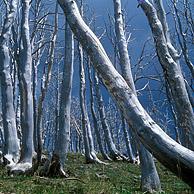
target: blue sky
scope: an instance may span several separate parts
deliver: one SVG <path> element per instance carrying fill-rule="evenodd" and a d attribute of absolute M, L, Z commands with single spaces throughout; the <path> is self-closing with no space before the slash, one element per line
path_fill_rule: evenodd
<path fill-rule="evenodd" d="M 133 40 L 129 45 L 129 54 L 131 58 L 132 65 L 137 63 L 137 60 L 140 55 L 143 45 L 143 44 L 147 38 L 151 35 L 149 26 L 147 22 L 147 20 L 141 8 L 137 8 L 138 4 L 136 0 L 122 0 L 122 6 L 125 11 L 124 12 L 126 13 L 126 17 L 127 25 L 129 25 L 128 32 L 129 30 L 132 34 L 131 39 Z M 89 10 L 89 13 L 85 13 L 86 15 L 90 14 L 91 16 L 94 12 L 96 19 L 95 26 L 100 29 L 96 33 L 98 36 L 102 33 L 105 28 L 105 24 L 107 24 L 108 26 L 109 20 L 109 16 L 114 16 L 113 7 L 113 1 L 111 0 L 85 0 L 85 10 Z M 112 46 L 110 42 L 105 35 L 103 39 L 101 39 L 101 42 L 105 49 L 111 59 L 113 58 L 113 50 Z M 75 83 L 74 88 L 75 93 L 78 89 L 78 84 Z M 143 86 L 141 84 L 139 87 Z M 114 27 L 113 25 L 113 29 L 114 31 Z"/>

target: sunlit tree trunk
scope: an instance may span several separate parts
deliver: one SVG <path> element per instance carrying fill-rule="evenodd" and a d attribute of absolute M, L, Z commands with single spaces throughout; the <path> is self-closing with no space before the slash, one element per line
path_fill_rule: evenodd
<path fill-rule="evenodd" d="M 95 98 L 94 86 L 92 76 L 92 69 L 90 64 L 90 60 L 89 59 L 88 66 L 88 73 L 90 85 L 90 103 L 91 113 L 92 115 L 94 128 L 96 137 L 100 152 L 105 160 L 111 160 L 105 151 L 104 146 L 103 148 L 103 143 L 102 136 L 100 130 L 100 128 L 98 120 L 95 109 L 95 104 L 94 100 Z"/>
<path fill-rule="evenodd" d="M 65 40 L 65 57 L 64 62 L 63 77 L 60 95 L 59 110 L 59 129 L 58 129 L 55 141 L 54 152 L 52 158 L 51 165 L 56 168 L 56 173 L 59 173 L 60 176 L 66 176 L 65 172 L 63 170 L 68 151 L 70 140 L 70 118 L 71 100 L 72 84 L 73 74 L 74 52 L 74 40 L 73 35 L 69 26 L 67 22 L 66 21 Z M 49 173 L 54 172 L 52 166 Z"/>
<path fill-rule="evenodd" d="M 84 62 L 83 51 L 82 47 L 79 42 L 78 45 L 79 54 L 80 70 L 80 97 L 81 115 L 82 122 L 83 138 L 84 142 L 85 154 L 86 162 L 91 163 L 96 162 L 100 162 L 100 161 L 97 157 L 94 149 L 94 145 L 93 140 L 90 123 L 87 111 L 86 102 L 86 80 L 85 75 Z"/>
<path fill-rule="evenodd" d="M 100 89 L 99 79 L 98 78 L 96 73 L 94 77 L 94 78 L 96 89 L 96 96 L 98 104 L 98 109 L 100 117 L 100 121 L 102 126 L 102 128 L 104 131 L 105 141 L 107 145 L 108 151 L 111 159 L 115 160 L 126 159 L 117 149 L 114 142 L 113 141 L 112 135 L 107 121 L 106 116 L 104 104 L 102 96 Z"/>
<path fill-rule="evenodd" d="M 75 1 L 73 0 L 58 0 L 58 1 L 66 16 L 69 24 L 74 34 L 80 42 L 87 53 L 90 56 L 92 63 L 91 63 L 98 73 L 106 87 L 113 97 L 122 111 L 125 118 L 131 128 L 139 137 L 141 141 L 148 150 L 151 151 L 156 158 L 169 169 L 181 178 L 193 188 L 194 188 L 194 183 L 192 179 L 194 175 L 194 152 L 182 146 L 175 141 L 166 134 L 152 119 L 144 109 L 138 100 L 132 89 L 128 85 L 121 75 L 118 73 L 112 64 L 99 40 L 82 19 Z"/>
<path fill-rule="evenodd" d="M 61 166 L 63 167 L 67 156 L 69 146 L 70 138 L 70 118 L 71 100 L 72 86 L 73 74 L 74 54 L 74 38 L 70 28 L 67 22 L 66 23 L 66 32 L 65 36 L 66 38 L 65 53 L 65 57 L 62 83 L 60 96 L 59 115 L 59 129 L 56 141 L 55 142 L 55 147 L 54 154 L 55 154 L 59 155 L 60 159 Z"/>
<path fill-rule="evenodd" d="M 16 117 L 14 109 L 14 103 L 13 90 L 12 81 L 10 73 L 10 55 L 8 46 L 9 44 L 11 29 L 12 26 L 14 21 L 17 9 L 17 5 L 18 1 L 16 0 L 12 0 L 10 3 L 9 9 L 4 21 L 4 23 L 0 37 L 0 73 L 1 91 L 2 117 L 3 121 L 4 137 L 5 143 L 3 152 L 4 156 L 8 161 L 8 163 L 10 163 L 17 162 L 19 155 L 19 141 L 17 136 L 16 121 Z"/>
<path fill-rule="evenodd" d="M 157 10 L 155 8 L 148 0 L 144 0 L 141 4 L 143 10 L 146 15 L 150 25 L 154 39 L 157 53 L 158 57 L 164 72 L 165 79 L 169 88 L 173 102 L 175 113 L 177 117 L 178 126 L 180 131 L 180 139 L 182 144 L 190 149 L 194 149 L 194 113 L 189 98 L 187 91 L 179 62 L 179 57 L 176 50 L 172 45 L 168 32 L 168 27 L 166 19 L 164 9 L 163 11 L 162 1 L 155 1 L 155 3 Z"/>
<path fill-rule="evenodd" d="M 30 171 L 32 167 L 32 160 L 34 148 L 33 143 L 33 132 L 34 128 L 33 117 L 33 104 L 32 91 L 31 78 L 32 62 L 31 49 L 29 29 L 29 17 L 30 1 L 28 0 L 22 0 L 22 9 L 21 32 L 20 46 L 19 61 L 19 82 L 21 106 L 21 122 L 22 138 L 22 142 L 21 155 L 20 160 L 18 164 L 12 168 L 12 172 L 19 173 L 26 173 Z"/>
<path fill-rule="evenodd" d="M 130 61 L 128 53 L 126 37 L 125 38 L 124 23 L 122 13 L 121 5 L 121 1 L 119 0 L 113 0 L 114 5 L 115 21 L 115 29 L 117 40 L 119 56 L 119 59 L 121 67 L 122 74 L 128 85 L 136 95 L 137 97 L 135 86 L 132 75 Z M 154 163 L 152 155 L 147 151 L 141 143 L 138 138 L 138 136 L 136 136 L 137 141 L 139 145 L 139 150 L 141 169 L 141 187 L 143 191 L 146 191 L 151 192 L 160 190 L 161 188 L 159 177 Z"/>
<path fill-rule="evenodd" d="M 124 138 L 126 146 L 127 153 L 129 158 L 129 160 L 131 163 L 135 163 L 135 156 L 134 156 L 132 148 L 130 139 L 127 128 L 126 123 L 126 122 L 123 116 L 122 117 L 122 129 L 124 134 Z"/>

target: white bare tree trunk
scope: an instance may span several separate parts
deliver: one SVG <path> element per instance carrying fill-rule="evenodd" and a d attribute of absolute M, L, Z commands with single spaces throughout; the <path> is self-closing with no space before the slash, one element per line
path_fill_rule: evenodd
<path fill-rule="evenodd" d="M 58 155 L 60 159 L 60 163 L 63 168 L 68 151 L 70 139 L 70 119 L 71 99 L 72 85 L 73 73 L 74 53 L 74 41 L 73 34 L 67 22 L 66 23 L 66 29 L 65 38 L 66 42 L 65 47 L 65 59 L 64 64 L 63 77 L 60 96 L 60 100 L 59 119 L 59 129 L 55 143 L 55 147 L 54 154 Z"/>
<path fill-rule="evenodd" d="M 16 0 L 11 0 L 10 3 L 9 9 L 5 19 L 4 23 L 0 37 L 0 72 L 1 92 L 2 115 L 3 122 L 4 136 L 5 143 L 3 152 L 4 156 L 8 161 L 11 164 L 18 161 L 19 155 L 19 141 L 17 136 L 16 121 L 16 117 L 14 109 L 14 103 L 13 90 L 12 81 L 10 73 L 10 55 L 8 47 L 9 44 L 11 28 L 13 24 L 15 17 L 17 9 L 17 5 L 18 1 Z"/>
<path fill-rule="evenodd" d="M 139 137 L 141 141 L 148 150 L 151 151 L 156 158 L 169 169 L 186 182 L 194 189 L 194 183 L 192 179 L 194 175 L 194 152 L 182 146 L 175 141 L 171 138 L 155 123 L 144 109 L 138 100 L 136 96 L 123 78 L 116 70 L 112 64 L 99 40 L 82 19 L 75 1 L 73 0 L 58 0 L 58 1 L 66 16 L 69 24 L 72 30 L 77 38 L 80 42 L 87 53 L 90 57 L 93 65 L 96 70 L 103 81 L 108 90 L 114 98 L 124 115 L 126 120 L 135 133 L 136 132 Z"/>
<path fill-rule="evenodd" d="M 83 138 L 84 142 L 85 154 L 86 162 L 89 163 L 97 162 L 101 163 L 101 162 L 97 157 L 94 148 L 93 138 L 92 135 L 90 123 L 87 111 L 86 100 L 86 82 L 85 75 L 84 62 L 83 51 L 82 47 L 80 43 L 78 43 L 79 56 L 80 66 L 80 100 L 81 112 L 82 122 Z"/>
<path fill-rule="evenodd" d="M 136 95 L 137 97 L 135 86 L 133 79 L 131 70 L 131 66 L 129 56 L 128 54 L 127 43 L 124 30 L 124 25 L 121 6 L 121 0 L 113 0 L 114 4 L 115 20 L 115 29 L 118 45 L 119 58 L 123 77 L 126 81 L 128 85 L 133 91 Z M 151 192 L 161 190 L 160 180 L 154 163 L 152 155 L 146 150 L 139 140 L 138 136 L 136 136 L 136 141 L 138 142 L 139 146 L 139 150 L 141 169 L 141 190 Z"/>
<path fill-rule="evenodd" d="M 171 98 L 173 99 L 173 104 L 180 132 L 180 139 L 182 144 L 190 149 L 194 150 L 194 114 L 190 100 L 187 91 L 179 62 L 179 57 L 176 50 L 172 45 L 168 31 L 168 27 L 166 19 L 164 9 L 163 11 L 162 1 L 155 1 L 157 9 L 156 11 L 155 7 L 147 0 L 146 0 L 141 3 L 141 6 L 148 19 L 150 27 L 151 27 L 155 43 L 157 54 L 162 67 L 167 85 L 171 94 Z"/>
<path fill-rule="evenodd" d="M 14 166 L 11 170 L 14 173 L 27 173 L 31 171 L 32 167 L 32 160 L 34 148 L 33 141 L 33 132 L 34 128 L 33 115 L 33 104 L 32 91 L 31 78 L 32 62 L 31 49 L 29 29 L 29 17 L 30 1 L 28 0 L 22 0 L 22 10 L 21 33 L 20 45 L 19 62 L 19 85 L 20 89 L 21 111 L 21 120 L 22 138 L 22 142 L 21 155 L 19 163 Z"/>
<path fill-rule="evenodd" d="M 57 36 L 58 28 L 58 4 L 56 4 L 55 12 L 54 27 L 52 35 L 51 40 L 49 47 L 49 54 L 47 63 L 46 61 L 47 67 L 45 68 L 47 68 L 46 72 L 43 76 L 43 82 L 41 86 L 41 93 L 38 100 L 37 113 L 37 117 L 36 115 L 37 120 L 36 124 L 37 140 L 37 161 L 39 164 L 41 160 L 42 150 L 42 126 L 41 126 L 43 114 L 43 105 L 46 95 L 51 78 L 51 74 L 54 61 L 55 53 L 55 49 Z M 70 42 L 71 40 L 71 36 L 67 33 L 66 35 L 70 36 L 66 39 L 70 38 Z M 73 50 L 71 46 L 69 46 L 69 51 Z M 69 57 L 71 58 L 71 54 Z M 69 41 L 68 43 L 70 44 Z M 69 62 L 68 60 L 67 62 Z M 64 104 L 66 104 L 65 102 Z M 68 32 L 68 29 L 67 30 Z M 68 80 L 68 77 L 67 78 Z"/>
<path fill-rule="evenodd" d="M 92 76 L 92 69 L 90 63 L 90 59 L 88 62 L 88 73 L 90 85 L 90 104 L 91 112 L 93 120 L 94 129 L 97 141 L 99 148 L 100 151 L 102 155 L 105 160 L 111 160 L 107 154 L 106 154 L 103 144 L 102 136 L 100 130 L 100 128 L 97 116 L 95 109 L 95 103 L 94 101 L 95 97 L 94 86 Z M 95 75 L 95 72 L 94 73 Z"/>
<path fill-rule="evenodd" d="M 103 100 L 102 95 L 100 89 L 100 85 L 99 80 L 97 76 L 97 74 L 96 72 L 94 78 L 96 89 L 96 96 L 98 104 L 98 109 L 100 117 L 100 121 L 102 126 L 102 128 L 104 131 L 105 140 L 106 142 L 108 151 L 111 159 L 114 160 L 118 160 L 125 159 L 123 160 L 127 159 L 120 153 L 116 147 L 114 142 L 112 136 L 106 117 L 105 109 Z"/>

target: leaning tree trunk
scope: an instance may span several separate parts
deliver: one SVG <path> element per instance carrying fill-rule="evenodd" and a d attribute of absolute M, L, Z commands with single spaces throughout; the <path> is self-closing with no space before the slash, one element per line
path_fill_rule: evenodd
<path fill-rule="evenodd" d="M 102 79 L 109 92 L 110 92 L 120 108 L 126 120 L 133 131 L 137 133 L 141 141 L 148 150 L 152 152 L 155 157 L 164 165 L 187 183 L 194 189 L 194 183 L 192 179 L 194 175 L 194 152 L 182 146 L 175 141 L 166 134 L 152 119 L 144 109 L 138 100 L 136 96 L 123 78 L 116 70 L 112 64 L 99 40 L 82 19 L 75 1 L 73 0 L 58 0 L 58 1 L 66 16 L 69 24 L 72 30 L 77 38 L 80 42 L 87 53 L 90 57 L 94 68 L 95 68 L 99 75 Z"/>
<path fill-rule="evenodd" d="M 16 117 L 14 109 L 14 103 L 13 90 L 12 81 L 10 73 L 10 55 L 8 47 L 9 42 L 10 38 L 11 27 L 12 27 L 17 9 L 17 5 L 18 1 L 16 0 L 12 0 L 10 3 L 9 11 L 6 16 L 2 30 L 0 38 L 0 63 L 1 93 L 2 103 L 1 101 L 2 107 L 2 117 L 3 121 L 4 137 L 5 143 L 4 147 L 3 154 L 6 159 L 8 163 L 12 164 L 13 162 L 17 162 L 19 155 L 19 141 L 17 136 L 16 121 Z"/>
<path fill-rule="evenodd" d="M 128 85 L 133 91 L 136 96 L 137 96 L 135 86 L 133 79 L 131 70 L 131 66 L 129 56 L 128 54 L 127 43 L 124 30 L 124 23 L 122 15 L 121 2 L 121 0 L 113 0 L 114 4 L 115 22 L 115 29 L 117 40 L 120 64 L 123 77 L 126 81 Z M 139 140 L 138 136 L 135 137 L 139 145 L 138 147 L 139 149 L 140 160 L 141 168 L 141 188 L 144 192 L 145 191 L 151 192 L 161 190 L 160 180 L 154 163 L 152 155 L 146 150 Z M 126 134 L 125 137 L 127 137 Z"/>
<path fill-rule="evenodd" d="M 30 1 L 28 0 L 22 0 L 22 10 L 21 33 L 21 37 L 19 59 L 19 86 L 20 90 L 21 110 L 21 120 L 22 138 L 22 142 L 21 155 L 19 163 L 10 170 L 14 173 L 27 173 L 31 171 L 32 165 L 32 160 L 34 148 L 33 143 L 33 131 L 34 127 L 33 123 L 33 102 L 32 93 L 31 76 L 32 64 L 31 49 L 29 29 L 29 17 Z"/>
<path fill-rule="evenodd" d="M 185 84 L 185 82 L 182 74 L 180 65 L 177 57 L 177 53 L 175 49 L 173 49 L 168 33 L 165 31 L 169 29 L 166 23 L 165 17 L 162 17 L 162 12 L 161 3 L 160 5 L 158 0 L 157 5 L 158 11 L 154 7 L 148 0 L 144 0 L 141 4 L 141 6 L 148 19 L 150 27 L 151 27 L 155 43 L 157 54 L 160 62 L 163 69 L 164 75 L 171 94 L 171 98 L 173 99 L 173 104 L 175 111 L 176 117 L 177 115 L 178 126 L 181 132 L 180 139 L 182 144 L 190 149 L 194 150 L 194 113 L 189 98 Z M 160 13 L 158 19 L 157 13 Z"/>

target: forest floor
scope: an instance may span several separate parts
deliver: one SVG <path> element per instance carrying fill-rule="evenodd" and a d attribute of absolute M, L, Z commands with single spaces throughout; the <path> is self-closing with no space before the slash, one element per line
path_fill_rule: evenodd
<path fill-rule="evenodd" d="M 89 194 L 140 194 L 144 192 L 141 192 L 139 187 L 140 183 L 140 171 L 139 166 L 130 164 L 126 162 L 112 162 L 108 165 L 96 164 L 85 164 L 83 156 L 77 154 L 75 155 L 71 154 L 68 158 L 67 166 L 67 170 L 70 175 L 70 179 L 51 178 L 45 178 L 37 176 L 8 176 L 4 168 L 0 166 L 0 194 L 48 194 Z M 157 166 L 161 181 L 163 193 L 170 194 L 170 193 L 174 194 L 178 193 L 181 194 L 194 193 L 189 187 L 167 170 L 161 164 L 157 163 Z"/>

